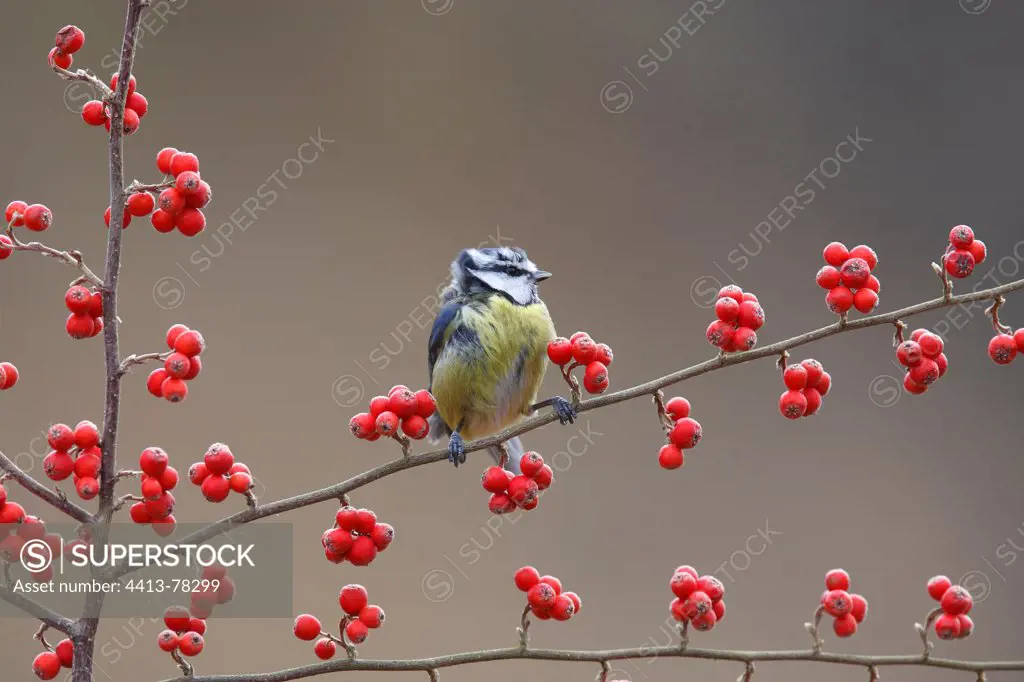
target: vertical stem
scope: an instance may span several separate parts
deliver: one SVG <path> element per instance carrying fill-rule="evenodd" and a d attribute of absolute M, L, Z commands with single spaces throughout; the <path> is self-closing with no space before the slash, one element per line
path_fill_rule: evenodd
<path fill-rule="evenodd" d="M 102 454 L 100 501 L 92 538 L 98 546 L 108 542 L 111 516 L 115 505 L 114 486 L 116 479 L 116 454 L 120 393 L 117 302 L 117 287 L 120 268 L 125 198 L 123 159 L 123 127 L 125 103 L 134 60 L 136 34 L 145 0 L 129 0 L 121 53 L 117 87 L 109 103 L 111 123 L 109 142 L 109 193 L 111 216 L 108 237 L 104 283 L 102 291 L 104 326 L 105 385 L 104 418 L 101 444 Z M 105 594 L 101 591 L 87 595 L 84 612 L 75 629 L 72 682 L 91 682 L 95 638 Z"/>

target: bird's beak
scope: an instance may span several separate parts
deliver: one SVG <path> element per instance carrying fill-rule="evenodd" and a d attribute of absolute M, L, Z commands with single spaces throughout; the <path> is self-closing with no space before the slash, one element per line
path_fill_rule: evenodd
<path fill-rule="evenodd" d="M 546 271 L 538 270 L 533 275 L 534 280 L 538 282 L 545 280 L 551 277 L 552 273 Z"/>

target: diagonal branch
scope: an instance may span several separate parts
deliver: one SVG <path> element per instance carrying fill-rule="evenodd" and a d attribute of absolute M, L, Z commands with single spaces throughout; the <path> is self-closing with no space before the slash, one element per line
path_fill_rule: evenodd
<path fill-rule="evenodd" d="M 974 662 L 935 658 L 925 659 L 919 655 L 852 655 L 814 652 L 810 650 L 784 651 L 736 651 L 688 648 L 683 652 L 676 646 L 587 651 L 509 648 L 454 654 L 431 658 L 399 660 L 340 660 L 293 668 L 271 673 L 182 677 L 166 682 L 285 682 L 329 673 L 353 671 L 425 671 L 494 661 L 517 660 L 600 663 L 615 660 L 648 659 L 659 657 L 728 661 L 750 664 L 757 662 L 807 662 L 854 666 L 866 668 L 897 667 L 926 667 L 973 672 L 992 671 L 1024 671 L 1024 661 L 1006 661 Z"/>
<path fill-rule="evenodd" d="M 1024 278 L 997 287 L 964 294 L 947 299 L 937 298 L 888 313 L 866 317 L 851 321 L 843 321 L 750 351 L 721 355 L 706 361 L 639 385 L 579 402 L 576 408 L 579 413 L 645 396 L 655 396 L 660 389 L 709 372 L 763 358 L 776 356 L 793 349 L 838 334 L 883 325 L 890 325 L 901 319 L 944 308 L 982 300 L 994 300 L 1003 294 L 1024 289 Z M 216 536 L 236 526 L 314 504 L 337 499 L 343 495 L 377 480 L 404 470 L 448 459 L 447 448 L 394 460 L 331 486 L 251 508 L 220 520 L 183 538 L 181 544 L 198 543 Z M 479 451 L 556 421 L 558 417 L 553 413 L 535 415 L 492 436 L 465 443 L 465 452 Z M 120 569 L 118 576 L 127 573 L 131 569 Z"/>
<path fill-rule="evenodd" d="M 18 251 L 31 251 L 41 253 L 76 268 L 82 273 L 81 278 L 95 286 L 102 288 L 104 284 L 103 280 L 93 273 L 83 260 L 82 254 L 78 250 L 66 251 L 58 250 L 36 241 L 26 243 L 20 241 L 13 230 L 13 226 L 9 224 L 5 234 L 12 240 L 12 245 L 8 247 Z"/>
<path fill-rule="evenodd" d="M 23 471 L 10 459 L 0 452 L 0 468 L 7 472 L 7 476 L 20 484 L 27 490 L 69 516 L 82 523 L 90 523 L 94 520 L 92 514 L 69 500 L 63 493 L 52 490 L 40 483 Z"/>
<path fill-rule="evenodd" d="M 69 619 L 52 611 L 46 607 L 31 599 L 12 591 L 8 587 L 0 585 L 0 599 L 5 601 L 19 608 L 42 621 L 45 625 L 70 635 L 74 626 L 73 622 Z"/>

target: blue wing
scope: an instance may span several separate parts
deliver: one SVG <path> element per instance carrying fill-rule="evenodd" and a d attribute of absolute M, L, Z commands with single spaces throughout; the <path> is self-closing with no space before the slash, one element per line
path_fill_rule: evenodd
<path fill-rule="evenodd" d="M 429 385 L 428 390 L 432 390 L 432 383 L 433 369 L 440 353 L 444 346 L 445 335 L 450 325 L 456 321 L 463 304 L 457 301 L 449 301 L 441 310 L 434 321 L 430 336 L 428 350 L 428 369 Z"/>

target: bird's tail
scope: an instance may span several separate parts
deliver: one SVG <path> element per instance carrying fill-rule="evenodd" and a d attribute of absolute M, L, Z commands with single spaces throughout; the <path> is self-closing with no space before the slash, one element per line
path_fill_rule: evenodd
<path fill-rule="evenodd" d="M 441 417 L 437 410 L 428 418 L 429 431 L 428 432 L 428 440 L 433 444 L 440 444 L 447 441 L 450 437 L 452 432 L 450 427 L 444 421 Z"/>
<path fill-rule="evenodd" d="M 524 453 L 524 449 L 520 439 L 517 435 L 505 443 L 509 456 L 509 460 L 505 468 L 509 470 L 514 474 L 519 475 L 522 473 L 520 467 L 520 459 Z M 492 455 L 496 463 L 500 463 L 503 453 L 501 448 L 497 446 L 490 446 L 487 451 Z"/>

